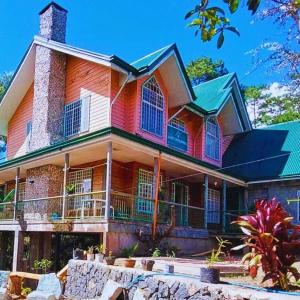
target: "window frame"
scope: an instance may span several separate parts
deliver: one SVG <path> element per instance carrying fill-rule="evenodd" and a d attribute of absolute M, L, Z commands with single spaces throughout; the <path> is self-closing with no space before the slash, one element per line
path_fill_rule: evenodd
<path fill-rule="evenodd" d="M 159 83 L 156 79 L 155 76 L 152 76 L 146 80 L 141 86 L 141 92 L 140 113 L 140 130 L 152 135 L 156 137 L 163 138 L 164 134 L 165 120 L 165 97 Z M 158 111 L 160 111 L 162 115 L 161 126 L 161 134 L 150 130 L 146 128 L 143 127 L 143 122 L 144 117 L 143 112 L 143 108 L 144 104 L 148 106 L 148 111 L 151 107 L 156 109 L 156 115 Z M 155 105 L 144 99 L 144 88 L 148 89 L 150 91 L 154 92 L 149 88 L 145 86 L 151 81 L 154 80 L 157 87 L 160 92 L 160 94 L 156 94 L 161 97 L 162 107 L 159 107 L 157 104 Z M 157 120 L 156 118 L 156 122 L 157 124 Z M 155 125 L 156 129 L 157 125 Z M 150 120 L 150 115 L 149 118 Z"/>
<path fill-rule="evenodd" d="M 78 99 L 69 103 L 64 106 L 64 120 L 63 124 L 64 128 L 64 138 L 68 139 L 69 138 L 79 135 L 81 132 L 82 113 L 82 109 L 83 101 L 82 99 Z M 67 122 L 67 108 L 72 107 L 70 106 L 75 106 L 78 102 L 81 105 L 72 109 L 72 125 L 73 129 L 71 133 L 70 134 L 66 134 Z M 75 117 L 74 114 L 75 109 L 79 109 L 79 122 L 78 120 L 79 126 L 79 130 L 75 132 L 74 129 L 74 122 L 73 118 Z"/>
<path fill-rule="evenodd" d="M 219 190 L 217 190 L 209 188 L 208 191 L 208 197 L 207 202 L 208 200 L 207 207 L 207 223 L 214 224 L 220 224 L 221 220 L 221 194 Z"/>
<path fill-rule="evenodd" d="M 206 157 L 216 161 L 220 161 L 221 159 L 221 131 L 217 118 L 213 117 L 210 117 L 206 120 L 205 125 L 205 155 Z M 215 135 L 208 130 L 209 125 L 210 126 L 214 126 L 215 128 L 216 133 Z M 213 156 L 208 149 L 209 146 L 215 148 L 211 152 L 215 152 Z M 210 139 L 214 141 L 210 143 L 210 145 L 208 141 Z"/>
<path fill-rule="evenodd" d="M 188 137 L 189 139 L 188 133 L 186 129 L 185 123 L 182 119 L 175 117 L 168 122 L 167 127 L 167 144 L 172 148 L 173 148 L 182 152 L 187 152 L 188 150 L 188 142 L 189 144 Z M 169 127 L 171 127 L 185 134 L 186 136 L 186 144 L 184 149 L 173 145 L 169 142 Z"/>

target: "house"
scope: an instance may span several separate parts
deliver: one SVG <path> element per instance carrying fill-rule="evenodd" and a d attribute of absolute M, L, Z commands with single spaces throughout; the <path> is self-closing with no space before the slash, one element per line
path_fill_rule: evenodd
<path fill-rule="evenodd" d="M 233 219 L 247 211 L 249 197 L 259 172 L 244 173 L 232 167 L 244 159 L 244 150 L 251 157 L 257 157 L 245 145 L 261 131 L 252 129 L 242 96 L 236 74 L 231 73 L 192 88 L 178 50 L 175 44 L 167 46 L 133 62 L 129 63 L 114 55 L 108 56 L 73 47 L 65 43 L 67 11 L 52 1 L 40 13 L 40 30 L 25 54 L 0 105 L 0 134 L 7 137 L 6 161 L 0 161 L 0 188 L 6 196 L 6 202 L 0 204 L 0 268 L 11 263 L 8 257 L 13 257 L 12 270 L 29 269 L 35 259 L 51 256 L 57 269 L 68 257 L 64 257 L 78 244 L 85 246 L 102 241 L 107 248 L 117 253 L 124 247 L 135 242 L 137 231 L 148 232 L 154 219 L 160 229 L 167 224 L 175 225 L 168 240 L 169 244 L 177 247 L 186 253 L 208 250 L 213 244 L 215 234 L 228 234 L 232 228 L 228 226 Z"/>

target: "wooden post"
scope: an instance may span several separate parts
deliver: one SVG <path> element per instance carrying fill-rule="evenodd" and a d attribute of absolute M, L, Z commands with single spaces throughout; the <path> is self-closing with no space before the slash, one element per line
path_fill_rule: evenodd
<path fill-rule="evenodd" d="M 15 230 L 14 237 L 13 259 L 13 261 L 12 272 L 20 271 L 22 258 L 23 256 L 24 239 L 24 235 L 22 231 L 18 230 Z"/>
<path fill-rule="evenodd" d="M 206 173 L 204 176 L 204 210 L 205 208 L 204 215 L 204 228 L 207 229 L 208 210 L 208 176 Z"/>
<path fill-rule="evenodd" d="M 110 217 L 111 196 L 111 188 L 112 170 L 112 142 L 109 142 L 107 151 L 107 155 L 106 174 L 106 193 L 105 212 L 105 218 L 107 221 Z"/>
<path fill-rule="evenodd" d="M 69 171 L 69 153 L 66 153 L 64 159 L 64 172 L 63 191 L 63 195 L 62 212 L 62 220 L 64 220 L 65 216 L 66 205 L 67 197 L 67 183 Z"/>
<path fill-rule="evenodd" d="M 223 186 L 222 184 L 223 188 L 222 194 L 223 200 L 223 217 L 222 222 L 223 220 L 222 224 L 223 222 L 222 230 L 224 234 L 226 230 L 227 213 L 227 183 L 224 179 L 223 181 Z"/>
<path fill-rule="evenodd" d="M 16 170 L 15 185 L 14 203 L 14 220 L 16 220 L 17 212 L 17 205 L 19 198 L 19 184 L 20 174 L 20 170 L 19 166 Z"/>
<path fill-rule="evenodd" d="M 152 234 L 152 238 L 154 239 L 156 234 L 157 222 L 158 208 L 159 202 L 158 195 L 159 197 L 160 178 L 160 174 L 161 158 L 161 154 L 160 152 L 158 158 L 154 158 L 154 192 L 154 208 L 153 215 Z"/>

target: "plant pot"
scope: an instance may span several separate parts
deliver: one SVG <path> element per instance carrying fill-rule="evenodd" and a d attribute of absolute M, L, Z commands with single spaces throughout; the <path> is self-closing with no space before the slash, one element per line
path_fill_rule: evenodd
<path fill-rule="evenodd" d="M 135 266 L 136 260 L 130 259 L 125 259 L 123 262 L 123 266 L 129 268 L 133 268 Z"/>
<path fill-rule="evenodd" d="M 95 257 L 95 256 L 96 255 L 87 253 L 87 260 L 90 261 L 94 261 Z"/>
<path fill-rule="evenodd" d="M 105 257 L 104 260 L 107 265 L 114 265 L 116 258 L 114 257 Z"/>
<path fill-rule="evenodd" d="M 216 268 L 206 267 L 208 268 L 200 268 L 200 281 L 208 283 L 219 283 L 220 279 L 220 270 Z"/>
<path fill-rule="evenodd" d="M 155 261 L 153 260 L 142 259 L 141 261 L 142 267 L 143 270 L 148 271 L 152 271 L 153 267 L 155 263 Z"/>
<path fill-rule="evenodd" d="M 100 262 L 101 264 L 104 260 L 104 254 L 102 253 L 97 253 L 99 254 L 95 254 L 95 262 Z"/>
<path fill-rule="evenodd" d="M 170 272 L 170 274 L 174 273 L 174 265 L 168 264 L 166 264 L 165 267 L 164 272 L 169 274 Z"/>

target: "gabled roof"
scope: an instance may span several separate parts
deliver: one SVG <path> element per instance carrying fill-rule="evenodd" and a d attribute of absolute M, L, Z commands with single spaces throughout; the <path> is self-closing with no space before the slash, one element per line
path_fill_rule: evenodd
<path fill-rule="evenodd" d="M 17 69 L 9 86 L 0 104 L 0 134 L 6 135 L 7 128 L 7 124 L 13 113 L 33 81 L 35 53 L 35 46 L 40 45 L 70 55 L 74 56 L 99 64 L 109 67 L 125 74 L 132 73 L 132 79 L 150 74 L 170 58 L 172 58 L 172 67 L 174 80 L 169 80 L 168 83 L 183 91 L 182 95 L 175 89 L 171 97 L 181 99 L 187 99 L 191 102 L 195 97 L 191 84 L 188 78 L 181 58 L 178 50 L 175 44 L 163 48 L 140 59 L 134 63 L 130 64 L 115 55 L 105 55 L 93 52 L 58 42 L 46 39 L 37 35 L 30 45 Z M 170 65 L 165 68 L 170 70 Z M 174 72 L 179 73 L 174 75 Z"/>
<path fill-rule="evenodd" d="M 253 130 L 247 133 L 241 134 L 236 136 L 225 153 L 223 160 L 225 170 L 228 174 L 242 178 L 247 181 L 259 181 L 289 178 L 300 176 L 300 140 L 299 136 L 300 130 L 300 121 L 293 121 L 269 126 L 262 128 Z"/>
<path fill-rule="evenodd" d="M 195 93 L 197 98 L 194 103 L 209 113 L 216 112 L 221 108 L 224 102 L 230 93 L 231 91 L 231 87 L 227 87 L 234 77 L 236 73 L 230 73 L 212 80 L 205 82 L 193 87 Z"/>

